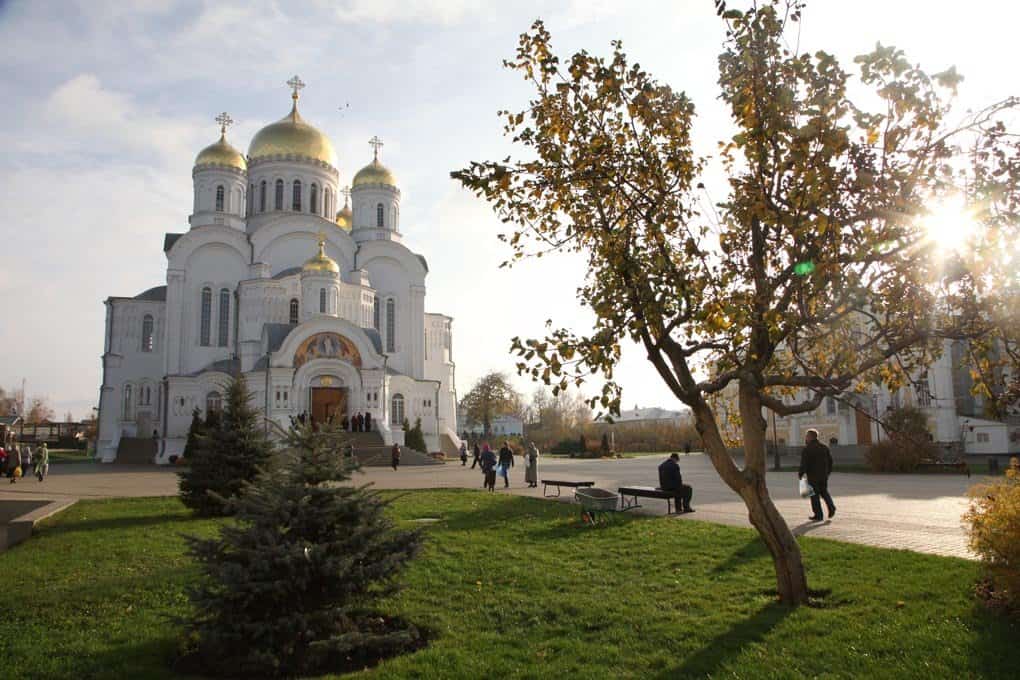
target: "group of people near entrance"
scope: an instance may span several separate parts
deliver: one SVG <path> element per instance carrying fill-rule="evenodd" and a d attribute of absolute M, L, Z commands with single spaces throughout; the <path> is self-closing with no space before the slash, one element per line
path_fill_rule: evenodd
<path fill-rule="evenodd" d="M 339 421 L 339 425 L 342 430 L 346 432 L 368 432 L 372 431 L 372 415 L 368 412 L 363 413 L 358 412 L 353 416 L 349 418 L 346 414 L 341 415 Z M 295 417 L 291 416 L 292 424 L 297 423 L 304 425 L 309 419 L 307 412 L 303 412 Z M 334 422 L 335 415 L 330 415 L 326 422 Z"/>
<path fill-rule="evenodd" d="M 479 466 L 483 475 L 483 488 L 494 493 L 497 476 L 502 478 L 504 482 L 504 488 L 508 488 L 510 484 L 510 471 L 514 466 L 514 454 L 508 440 L 504 442 L 497 455 L 487 442 L 481 444 L 475 443 L 472 450 L 473 458 L 471 469 Z M 529 488 L 537 487 L 538 483 L 537 465 L 539 456 L 539 450 L 533 442 L 529 442 L 524 453 L 525 471 L 525 481 Z M 466 466 L 468 455 L 468 448 L 466 442 L 461 442 L 460 455 L 462 466 Z"/>
<path fill-rule="evenodd" d="M 11 441 L 4 445 L 0 445 L 0 471 L 9 478 L 11 484 L 16 483 L 17 479 L 33 473 L 41 483 L 48 472 L 49 462 L 49 452 L 45 442 L 40 445 L 34 452 L 28 444 L 19 444 Z"/>

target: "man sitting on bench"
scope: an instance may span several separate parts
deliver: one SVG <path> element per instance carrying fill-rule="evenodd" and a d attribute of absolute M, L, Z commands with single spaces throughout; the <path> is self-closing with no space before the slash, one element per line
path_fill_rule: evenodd
<path fill-rule="evenodd" d="M 682 483 L 682 476 L 678 463 L 679 457 L 678 453 L 672 453 L 668 459 L 661 464 L 658 469 L 659 479 L 659 488 L 664 491 L 675 492 L 675 505 L 679 512 L 688 513 L 695 511 L 690 507 L 693 491 L 691 486 Z"/>

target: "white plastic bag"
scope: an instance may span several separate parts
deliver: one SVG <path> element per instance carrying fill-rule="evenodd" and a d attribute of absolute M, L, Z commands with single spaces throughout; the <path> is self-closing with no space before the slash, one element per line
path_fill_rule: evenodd
<path fill-rule="evenodd" d="M 803 477 L 799 479 L 799 493 L 801 497 L 806 497 L 814 495 L 814 491 L 811 485 L 808 483 L 807 479 Z"/>

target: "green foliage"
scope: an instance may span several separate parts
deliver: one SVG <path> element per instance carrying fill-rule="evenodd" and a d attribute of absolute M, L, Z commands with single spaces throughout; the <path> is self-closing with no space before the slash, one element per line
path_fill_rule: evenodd
<path fill-rule="evenodd" d="M 200 410 L 196 407 L 193 411 L 192 418 L 187 435 L 185 447 L 182 456 L 186 459 L 190 459 L 194 454 L 199 444 L 200 437 L 204 436 L 206 432 L 206 425 L 202 418 Z"/>
<path fill-rule="evenodd" d="M 251 396 L 244 379 L 239 377 L 232 380 L 226 393 L 223 413 L 210 412 L 203 426 L 203 433 L 196 437 L 196 446 L 189 458 L 189 466 L 179 473 L 179 485 L 182 502 L 201 516 L 223 515 L 229 512 L 228 500 L 238 495 L 246 482 L 254 480 L 259 471 L 268 461 L 272 453 L 272 446 L 266 436 L 260 414 L 251 406 Z"/>
<path fill-rule="evenodd" d="M 273 465 L 228 504 L 237 522 L 223 526 L 217 539 L 189 539 L 189 551 L 199 563 L 204 578 L 189 593 L 196 612 L 188 627 L 191 650 L 184 663 L 218 675 L 247 676 L 258 675 L 287 676 L 361 667 L 371 661 L 420 646 L 420 636 L 414 627 L 384 618 L 376 610 L 379 600 L 396 592 L 396 578 L 421 548 L 421 532 L 397 530 L 385 514 L 386 505 L 376 492 L 350 484 L 352 465 L 341 453 L 345 441 L 339 429 L 328 425 L 317 432 L 309 425 L 292 428 L 286 435 L 286 446 Z"/>
<path fill-rule="evenodd" d="M 1014 457 L 1002 481 L 975 486 L 971 491 L 971 506 L 964 518 L 969 530 L 971 547 L 980 557 L 986 568 L 992 587 L 986 590 L 985 594 L 990 604 L 998 606 L 1015 615 L 1020 616 L 1020 462 Z"/>
<path fill-rule="evenodd" d="M 413 427 L 409 429 L 405 429 L 405 446 L 417 451 L 424 453 L 428 453 L 422 429 L 421 418 L 417 418 Z M 405 424 L 408 422 L 405 419 Z"/>
<path fill-rule="evenodd" d="M 470 422 L 481 424 L 483 428 L 483 436 L 491 436 L 491 420 L 496 416 L 520 410 L 521 397 L 510 383 L 509 379 L 504 373 L 492 372 L 480 377 L 473 387 L 461 400 L 461 406 Z"/>

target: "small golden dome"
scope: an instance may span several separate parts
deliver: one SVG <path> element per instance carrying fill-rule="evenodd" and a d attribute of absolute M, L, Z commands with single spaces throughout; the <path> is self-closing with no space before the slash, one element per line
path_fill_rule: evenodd
<path fill-rule="evenodd" d="M 306 272 L 329 272 L 339 274 L 339 265 L 325 253 L 325 235 L 320 233 L 320 238 L 318 242 L 319 247 L 319 251 L 317 255 L 305 262 L 302 269 Z"/>
<path fill-rule="evenodd" d="M 352 187 L 375 184 L 382 184 L 396 187 L 397 183 L 395 175 L 387 168 L 379 162 L 377 157 L 371 163 L 360 170 L 354 177 L 352 183 Z"/>
<path fill-rule="evenodd" d="M 243 155 L 226 141 L 225 134 L 221 134 L 220 139 L 215 143 L 204 148 L 196 158 L 194 166 L 227 166 L 243 171 L 247 171 L 247 163 Z"/>
<path fill-rule="evenodd" d="M 305 121 L 297 111 L 297 98 L 295 94 L 292 110 L 286 117 L 263 128 L 254 136 L 249 146 L 248 155 L 250 160 L 282 155 L 293 155 L 320 161 L 328 164 L 333 167 L 337 167 L 337 158 L 332 143 L 326 135 Z"/>
<path fill-rule="evenodd" d="M 346 202 L 343 209 L 336 214 L 336 223 L 339 228 L 349 233 L 352 231 L 353 219 L 352 211 L 349 205 Z"/>

